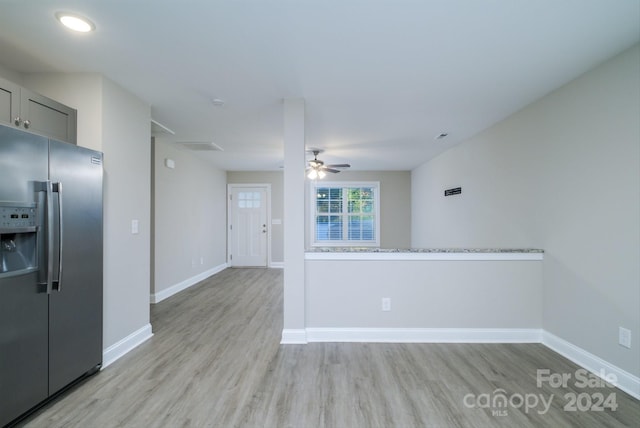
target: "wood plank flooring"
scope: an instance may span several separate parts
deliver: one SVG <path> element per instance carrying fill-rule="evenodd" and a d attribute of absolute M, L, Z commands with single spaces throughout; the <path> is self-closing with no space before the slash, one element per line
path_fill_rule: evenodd
<path fill-rule="evenodd" d="M 26 427 L 101 427 L 399 427 L 640 427 L 640 402 L 614 388 L 577 388 L 574 378 L 564 387 L 553 388 L 547 381 L 539 388 L 536 383 L 537 369 L 548 369 L 551 374 L 575 374 L 579 367 L 539 344 L 339 344 L 279 345 L 282 327 L 282 271 L 265 269 L 228 269 L 152 307 L 153 338 L 23 422 Z M 618 407 L 614 410 L 565 411 L 570 396 L 583 393 L 580 406 L 614 393 Z M 548 409 L 540 402 L 533 407 L 533 396 L 551 403 Z M 509 400 L 504 407 L 496 400 L 501 393 Z"/>

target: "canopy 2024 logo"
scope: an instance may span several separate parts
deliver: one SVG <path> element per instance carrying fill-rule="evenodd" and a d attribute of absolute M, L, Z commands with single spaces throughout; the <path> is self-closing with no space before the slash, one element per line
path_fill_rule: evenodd
<path fill-rule="evenodd" d="M 531 393 L 522 394 L 518 393 L 507 394 L 503 388 L 499 388 L 490 393 L 474 394 L 466 394 L 463 399 L 463 404 L 468 408 L 490 409 L 492 416 L 504 417 L 509 415 L 509 409 L 521 409 L 527 414 L 532 411 L 543 416 L 548 412 L 556 396 L 555 394 Z M 546 385 L 553 389 L 563 388 L 580 389 L 596 389 L 615 388 L 618 378 L 613 374 L 606 374 L 603 369 L 598 375 L 590 373 L 585 369 L 579 369 L 572 373 L 553 373 L 548 369 L 538 369 L 536 375 L 536 384 L 539 389 Z M 602 392 L 598 390 L 587 392 L 568 392 L 562 395 L 564 402 L 563 410 L 568 412 L 605 411 L 616 411 L 618 406 L 615 392 Z"/>
<path fill-rule="evenodd" d="M 589 372 L 585 369 L 579 369 L 573 373 L 553 373 L 548 369 L 537 369 L 537 387 L 540 388 L 546 383 L 552 388 L 566 388 L 570 386 L 581 389 L 614 388 L 617 383 L 617 379 L 616 375 L 611 373 L 607 374 L 603 369 L 597 375 Z M 606 411 L 604 410 L 616 411 L 618 406 L 616 392 L 610 392 L 607 394 L 598 391 L 596 392 L 569 392 L 564 394 L 565 404 L 563 410 L 572 412 L 579 411 L 583 412 L 588 411 Z"/>

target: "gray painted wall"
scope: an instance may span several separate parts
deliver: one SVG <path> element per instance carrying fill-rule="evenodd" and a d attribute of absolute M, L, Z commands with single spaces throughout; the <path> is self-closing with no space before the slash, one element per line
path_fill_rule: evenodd
<path fill-rule="evenodd" d="M 343 181 L 380 181 L 380 248 L 410 248 L 411 242 L 411 171 L 344 171 L 337 174 L 329 174 L 320 182 Z M 305 224 L 307 248 L 310 241 L 309 206 L 307 201 Z M 306 188 L 306 200 L 308 201 L 309 186 Z"/>
<path fill-rule="evenodd" d="M 475 137 L 414 170 L 412 174 L 413 222 L 413 245 L 419 247 L 539 247 L 545 250 L 543 266 L 543 329 L 635 375 L 640 377 L 640 286 L 640 101 L 640 48 L 637 46 L 587 73 Z M 632 329 L 632 350 L 618 345 L 618 326 Z M 444 198 L 443 189 L 462 185 L 462 195 Z"/>
<path fill-rule="evenodd" d="M 156 294 L 211 269 L 226 263 L 226 179 L 225 172 L 214 167 L 197 157 L 197 153 L 176 147 L 157 137 L 154 143 L 154 261 L 153 265 L 154 279 L 150 292 Z M 165 166 L 165 158 L 175 161 L 175 169 L 170 169 Z"/>
<path fill-rule="evenodd" d="M 541 327 L 542 305 L 541 266 L 540 261 L 329 261 L 307 260 L 306 265 L 306 316 L 308 328 L 446 328 L 537 329 Z M 388 312 L 381 312 L 381 298 L 390 298 L 392 310 Z"/>
<path fill-rule="evenodd" d="M 23 75 L 19 73 L 0 64 L 0 76 L 19 85 L 24 86 Z"/>

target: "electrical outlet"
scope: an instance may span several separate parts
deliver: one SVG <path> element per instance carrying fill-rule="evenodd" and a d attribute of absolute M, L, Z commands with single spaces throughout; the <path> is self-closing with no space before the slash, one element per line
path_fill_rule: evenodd
<path fill-rule="evenodd" d="M 192 268 L 195 268 L 196 266 L 196 260 L 194 259 L 192 259 L 192 263 L 190 264 L 192 264 Z"/>
<path fill-rule="evenodd" d="M 619 345 L 620 345 L 627 348 L 631 348 L 631 331 L 628 329 L 621 327 L 619 327 Z"/>
<path fill-rule="evenodd" d="M 204 263 L 204 259 L 202 256 L 200 259 L 200 265 L 203 265 Z"/>
<path fill-rule="evenodd" d="M 382 311 L 391 311 L 391 299 L 389 298 L 382 298 Z"/>

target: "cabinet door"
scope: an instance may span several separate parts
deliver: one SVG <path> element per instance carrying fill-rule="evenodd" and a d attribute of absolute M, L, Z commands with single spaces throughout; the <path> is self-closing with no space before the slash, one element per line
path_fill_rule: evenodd
<path fill-rule="evenodd" d="M 52 100 L 48 98 L 22 88 L 21 93 L 20 116 L 23 120 L 23 127 L 28 130 L 58 140 L 76 144 L 76 118 L 77 114 L 76 110 Z"/>
<path fill-rule="evenodd" d="M 14 126 L 13 120 L 20 115 L 19 107 L 20 103 L 20 86 L 4 79 L 0 78 L 0 123 Z"/>

